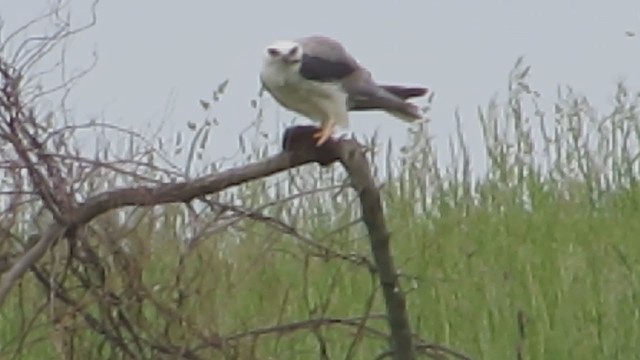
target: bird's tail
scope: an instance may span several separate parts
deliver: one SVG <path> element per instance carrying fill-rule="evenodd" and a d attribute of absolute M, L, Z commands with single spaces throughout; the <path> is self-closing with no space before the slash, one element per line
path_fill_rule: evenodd
<path fill-rule="evenodd" d="M 350 110 L 355 111 L 375 110 L 380 109 L 398 118 L 407 122 L 411 122 L 422 119 L 423 115 L 419 107 L 414 104 L 404 101 L 410 98 L 424 96 L 429 90 L 421 87 L 408 87 L 393 85 L 380 85 L 377 92 L 369 97 L 357 99 Z"/>
<path fill-rule="evenodd" d="M 428 88 L 418 87 L 408 87 L 393 85 L 381 85 L 380 87 L 394 95 L 404 100 L 415 97 L 419 97 L 424 96 L 428 92 Z"/>
<path fill-rule="evenodd" d="M 391 115 L 396 117 L 406 122 L 411 122 L 419 120 L 423 118 L 422 112 L 420 108 L 414 104 L 410 103 L 405 103 L 404 109 L 395 110 L 385 109 L 385 111 Z"/>

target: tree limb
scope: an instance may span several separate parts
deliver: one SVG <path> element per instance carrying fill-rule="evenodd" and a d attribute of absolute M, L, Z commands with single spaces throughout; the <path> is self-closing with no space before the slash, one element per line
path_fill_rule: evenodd
<path fill-rule="evenodd" d="M 9 270 L 2 274 L 0 281 L 0 307 L 3 304 L 6 297 L 11 289 L 30 267 L 43 257 L 50 245 L 56 241 L 63 234 L 65 227 L 57 223 L 53 223 L 41 237 L 36 244 L 27 250 L 25 254 L 10 267 Z"/>
<path fill-rule="evenodd" d="M 293 135 L 295 141 L 290 142 L 293 133 L 301 134 L 300 129 L 293 128 L 285 134 L 285 151 L 257 162 L 188 181 L 162 184 L 157 186 L 129 187 L 104 192 L 89 198 L 85 202 L 78 205 L 68 213 L 61 215 L 63 222 L 54 222 L 40 238 L 36 245 L 31 248 L 18 260 L 11 267 L 0 279 L 0 307 L 4 302 L 6 297 L 11 289 L 27 270 L 43 256 L 50 245 L 64 233 L 86 224 L 96 217 L 108 211 L 125 206 L 148 206 L 179 202 L 188 202 L 197 197 L 215 193 L 240 184 L 313 162 L 326 166 L 337 160 L 333 148 L 338 143 L 334 142 L 327 142 L 324 146 L 316 147 L 310 142 L 300 142 L 296 139 L 299 135 Z M 303 137 L 307 134 L 302 129 Z"/>
<path fill-rule="evenodd" d="M 359 146 L 340 146 L 340 160 L 352 181 L 352 185 L 357 192 L 360 199 L 362 216 L 370 237 L 370 244 L 375 264 L 377 268 L 385 302 L 391 334 L 391 341 L 392 349 L 395 359 L 402 360 L 408 360 L 415 359 L 415 355 L 411 332 L 406 307 L 406 303 L 398 281 L 398 277 L 389 246 L 390 235 L 385 223 L 383 210 L 379 191 L 375 184 L 368 162 Z"/>
<path fill-rule="evenodd" d="M 320 146 L 316 146 L 312 136 L 317 128 L 309 126 L 299 126 L 287 130 L 284 136 L 282 152 L 257 162 L 188 181 L 150 186 L 123 188 L 104 192 L 90 198 L 62 216 L 64 223 L 56 222 L 49 226 L 36 245 L 29 249 L 2 277 L 0 283 L 0 307 L 13 286 L 31 266 L 37 262 L 55 240 L 72 230 L 89 222 L 96 217 L 110 210 L 125 206 L 148 206 L 178 202 L 189 202 L 195 198 L 221 191 L 230 187 L 313 162 L 326 166 L 339 160 L 345 168 L 360 199 L 363 219 L 369 233 L 371 248 L 384 296 L 391 335 L 391 350 L 396 359 L 403 360 L 415 359 L 414 347 L 412 343 L 412 335 L 408 319 L 405 300 L 400 288 L 389 245 L 390 234 L 386 227 L 379 191 L 375 184 L 368 162 L 358 143 L 353 140 L 331 140 Z"/>

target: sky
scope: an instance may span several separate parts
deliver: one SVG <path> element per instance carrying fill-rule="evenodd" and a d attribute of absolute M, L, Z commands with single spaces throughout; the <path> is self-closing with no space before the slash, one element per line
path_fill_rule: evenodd
<path fill-rule="evenodd" d="M 558 85 L 569 85 L 587 96 L 594 105 L 605 108 L 611 105 L 617 82 L 622 80 L 633 90 L 640 90 L 640 2 L 636 0 L 551 0 L 521 1 L 509 0 L 457 1 L 407 0 L 401 2 L 353 0 L 303 1 L 299 0 L 235 1 L 189 0 L 185 1 L 103 0 L 97 7 L 98 24 L 73 40 L 67 54 L 67 67 L 78 68 L 88 65 L 94 50 L 98 57 L 97 65 L 77 86 L 69 100 L 75 121 L 82 122 L 97 118 L 142 132 L 162 123 L 164 137 L 174 136 L 176 131 L 186 131 L 188 121 L 201 122 L 206 115 L 197 100 L 210 98 L 217 85 L 228 79 L 229 84 L 220 102 L 211 109 L 219 124 L 212 132 L 207 145 L 212 161 L 235 152 L 238 147 L 237 135 L 255 120 L 257 111 L 250 106 L 259 89 L 258 75 L 265 47 L 274 40 L 321 34 L 337 38 L 381 83 L 422 84 L 435 92 L 429 127 L 439 154 L 448 153 L 447 139 L 455 132 L 454 111 L 460 111 L 464 131 L 473 153 L 482 154 L 482 139 L 476 115 L 478 106 L 485 106 L 493 96 L 505 99 L 508 75 L 519 55 L 531 69 L 530 84 L 552 102 Z M 369 136 L 377 131 L 381 140 L 405 141 L 407 125 L 385 114 L 359 113 L 351 116 L 350 131 L 359 136 Z M 0 0 L 0 13 L 4 22 L 3 35 L 46 10 L 52 0 Z M 278 130 L 296 116 L 280 107 L 268 97 L 263 97 L 264 127 L 273 139 L 278 139 Z M 80 24 L 88 19 L 88 0 L 69 0 L 72 24 Z M 296 118 L 295 124 L 310 123 L 305 118 Z M 639 35 L 628 36 L 629 30 Z"/>

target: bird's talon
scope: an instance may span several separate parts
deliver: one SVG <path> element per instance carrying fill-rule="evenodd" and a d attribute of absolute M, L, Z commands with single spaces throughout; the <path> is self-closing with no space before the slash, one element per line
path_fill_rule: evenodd
<path fill-rule="evenodd" d="M 331 136 L 333 132 L 334 125 L 333 121 L 330 121 L 322 126 L 317 132 L 313 134 L 313 138 L 318 139 L 316 143 L 316 146 L 320 146 L 326 142 Z"/>
<path fill-rule="evenodd" d="M 320 146 L 326 142 L 330 136 L 329 134 L 328 136 L 324 136 L 323 138 L 323 136 L 319 137 L 318 141 L 316 142 L 316 146 Z"/>
<path fill-rule="evenodd" d="M 314 138 L 317 138 L 316 146 L 320 146 L 326 142 L 331 136 L 331 132 L 324 129 L 319 132 L 315 134 L 314 133 Z"/>

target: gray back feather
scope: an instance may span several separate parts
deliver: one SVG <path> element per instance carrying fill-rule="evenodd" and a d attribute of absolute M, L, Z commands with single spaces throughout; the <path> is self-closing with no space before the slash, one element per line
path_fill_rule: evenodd
<path fill-rule="evenodd" d="M 401 98 L 381 87 L 376 84 L 369 71 L 360 66 L 356 59 L 351 56 L 339 42 L 324 36 L 315 35 L 295 40 L 302 46 L 304 54 L 311 59 L 304 60 L 301 69 L 301 74 L 311 80 L 322 81 L 335 81 L 339 82 L 348 95 L 349 108 L 358 108 L 362 103 L 362 107 L 373 107 L 393 111 L 406 112 L 409 105 Z"/>
<path fill-rule="evenodd" d="M 315 35 L 314 36 L 304 37 L 295 41 L 302 45 L 304 53 L 310 56 L 322 58 L 329 61 L 335 62 L 344 63 L 356 69 L 360 67 L 356 60 L 353 58 L 339 42 L 333 39 L 323 36 Z"/>
<path fill-rule="evenodd" d="M 343 71 L 340 77 L 335 77 L 331 80 L 340 82 L 347 93 L 355 95 L 359 92 L 358 88 L 365 86 L 366 87 L 375 86 L 368 71 L 360 66 L 356 59 L 349 54 L 341 43 L 331 38 L 319 35 L 314 35 L 296 40 L 302 46 L 304 54 L 320 63 L 339 65 L 333 68 L 342 68 Z M 352 70 L 345 72 L 345 68 Z"/>

